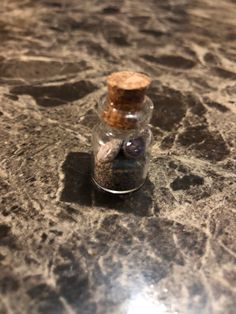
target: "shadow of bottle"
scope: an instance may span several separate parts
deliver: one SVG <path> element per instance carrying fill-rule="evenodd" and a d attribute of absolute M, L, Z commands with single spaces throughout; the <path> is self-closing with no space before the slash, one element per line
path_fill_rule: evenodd
<path fill-rule="evenodd" d="M 91 177 L 91 154 L 82 152 L 70 152 L 67 156 L 65 161 L 63 164 L 62 169 L 64 173 L 64 187 L 59 200 L 70 203 L 75 203 L 85 206 L 102 207 L 117 210 L 123 212 L 132 213 L 139 216 L 149 216 L 153 201 L 153 194 L 154 186 L 148 178 L 142 188 L 130 194 L 118 195 L 105 192 L 97 189 L 92 182 Z"/>

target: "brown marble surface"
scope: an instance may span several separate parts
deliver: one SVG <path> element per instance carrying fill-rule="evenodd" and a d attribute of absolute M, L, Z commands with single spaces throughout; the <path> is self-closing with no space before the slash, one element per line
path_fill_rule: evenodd
<path fill-rule="evenodd" d="M 158 0 L 81 1 L 77 0 L 1 0 L 0 12 L 0 178 L 1 188 L 0 211 L 0 314 L 30 313 L 109 314 L 199 313 L 232 314 L 236 312 L 236 211 L 235 196 L 236 174 L 235 149 L 236 127 L 236 0 L 230 0 Z M 149 179 L 142 190 L 127 196 L 115 197 L 100 194 L 91 187 L 89 175 L 89 160 L 91 128 L 97 121 L 94 109 L 97 99 L 106 91 L 105 78 L 111 72 L 124 69 L 142 71 L 152 76 L 153 83 L 148 94 L 156 104 L 151 126 L 155 137 Z"/>

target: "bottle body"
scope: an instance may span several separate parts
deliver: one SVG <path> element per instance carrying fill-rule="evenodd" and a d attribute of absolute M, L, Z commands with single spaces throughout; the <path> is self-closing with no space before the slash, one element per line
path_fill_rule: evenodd
<path fill-rule="evenodd" d="M 98 187 L 108 192 L 119 194 L 128 193 L 139 189 L 144 183 L 147 176 L 152 142 L 152 133 L 148 124 L 152 110 L 152 103 L 149 98 L 146 98 L 146 108 L 143 113 L 138 112 L 139 116 L 136 120 L 141 122 L 134 125 L 136 126 L 128 129 L 114 127 L 108 124 L 102 119 L 100 123 L 94 127 L 92 135 L 93 159 L 92 172 L 93 180 Z M 132 113 L 132 120 L 135 115 L 135 113 Z M 103 105 L 101 102 L 101 108 Z"/>

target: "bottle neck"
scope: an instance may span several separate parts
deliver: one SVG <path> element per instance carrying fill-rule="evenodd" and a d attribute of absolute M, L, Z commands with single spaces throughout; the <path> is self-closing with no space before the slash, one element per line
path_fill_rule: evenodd
<path fill-rule="evenodd" d="M 140 104 L 135 104 L 135 106 L 130 103 L 127 103 L 122 105 L 119 103 L 112 103 L 108 97 L 106 105 L 102 114 L 102 119 L 109 125 L 114 128 L 128 130 L 137 128 L 137 126 L 139 122 L 138 116 L 140 116 L 141 111 L 138 105 L 140 106 Z"/>
<path fill-rule="evenodd" d="M 144 128 L 147 126 L 150 120 L 153 108 L 153 104 L 151 100 L 146 96 L 143 102 L 140 110 L 135 109 L 126 111 L 127 110 L 119 110 L 111 103 L 107 97 L 103 97 L 100 101 L 98 108 L 98 112 L 99 116 L 103 123 L 112 129 L 117 130 L 115 131 L 123 133 L 125 132 L 129 133 L 133 133 L 137 130 Z"/>

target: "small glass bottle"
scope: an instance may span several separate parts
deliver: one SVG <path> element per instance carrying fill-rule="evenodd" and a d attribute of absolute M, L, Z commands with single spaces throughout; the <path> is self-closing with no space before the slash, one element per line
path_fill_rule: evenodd
<path fill-rule="evenodd" d="M 153 105 L 152 101 L 144 95 L 151 81 L 149 77 L 141 73 L 123 71 L 111 74 L 107 79 L 108 87 L 108 95 L 102 98 L 98 105 L 98 114 L 100 118 L 100 123 L 94 127 L 92 136 L 93 154 L 93 173 L 92 171 L 93 180 L 98 187 L 108 192 L 119 194 L 128 193 L 136 190 L 142 186 L 147 176 L 152 140 L 152 133 L 148 124 L 152 115 Z"/>

